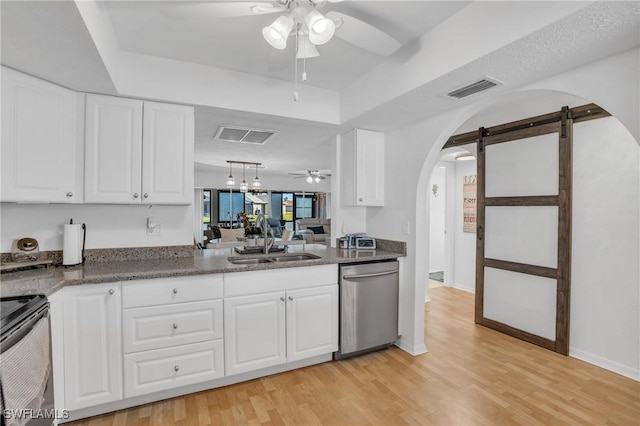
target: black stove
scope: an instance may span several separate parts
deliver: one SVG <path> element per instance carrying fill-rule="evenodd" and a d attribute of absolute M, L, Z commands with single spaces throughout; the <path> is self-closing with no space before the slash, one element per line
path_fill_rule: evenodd
<path fill-rule="evenodd" d="M 48 303 L 46 296 L 42 295 L 26 295 L 22 296 L 0 298 L 0 336 L 5 336 L 7 332 L 38 311 Z"/>

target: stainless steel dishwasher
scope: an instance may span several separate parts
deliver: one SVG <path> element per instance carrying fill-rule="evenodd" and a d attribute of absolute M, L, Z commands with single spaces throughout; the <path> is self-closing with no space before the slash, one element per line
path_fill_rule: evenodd
<path fill-rule="evenodd" d="M 399 261 L 387 261 L 385 262 L 340 265 L 340 347 L 338 352 L 333 355 L 335 359 L 356 355 L 390 346 L 398 339 L 398 301 L 399 279 Z"/>

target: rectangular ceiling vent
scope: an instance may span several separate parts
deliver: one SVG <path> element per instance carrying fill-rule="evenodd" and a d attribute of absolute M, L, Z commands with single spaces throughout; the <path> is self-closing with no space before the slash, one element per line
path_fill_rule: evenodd
<path fill-rule="evenodd" d="M 220 126 L 215 134 L 214 139 L 216 139 L 231 142 L 235 142 L 257 144 L 264 144 L 273 136 L 278 133 L 277 131 L 253 129 L 227 126 Z"/>
<path fill-rule="evenodd" d="M 460 99 L 491 88 L 501 84 L 500 82 L 487 78 L 478 81 L 461 88 L 453 91 L 447 94 L 447 96 L 456 99 Z"/>

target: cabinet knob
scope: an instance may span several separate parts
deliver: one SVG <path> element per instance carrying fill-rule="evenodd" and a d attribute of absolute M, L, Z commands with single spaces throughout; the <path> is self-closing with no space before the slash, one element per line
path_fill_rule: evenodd
<path fill-rule="evenodd" d="M 139 198 L 139 194 L 138 193 L 134 193 L 133 196 L 134 200 L 135 199 Z"/>
<path fill-rule="evenodd" d="M 176 288 L 173 289 L 173 294 L 177 294 L 178 293 L 178 289 Z"/>
<path fill-rule="evenodd" d="M 173 323 L 173 329 L 178 329 L 178 324 L 177 323 Z"/>
<path fill-rule="evenodd" d="M 71 192 L 67 192 L 66 195 L 66 197 L 70 198 L 73 197 L 73 192 L 69 191 Z"/>
<path fill-rule="evenodd" d="M 114 289 L 109 289 L 109 294 L 112 295 L 116 292 L 115 291 Z"/>
<path fill-rule="evenodd" d="M 363 198 L 359 198 L 358 200 L 359 202 L 363 202 Z"/>
<path fill-rule="evenodd" d="M 280 299 L 281 301 L 285 301 L 285 297 L 281 297 Z"/>
<path fill-rule="evenodd" d="M 294 297 L 290 296 L 287 298 L 291 301 L 293 301 L 293 298 Z"/>
<path fill-rule="evenodd" d="M 180 367 L 177 365 L 174 366 L 174 371 L 177 372 L 179 371 Z"/>
<path fill-rule="evenodd" d="M 144 193 L 143 196 L 143 198 L 147 199 L 149 196 L 149 194 L 148 193 Z"/>

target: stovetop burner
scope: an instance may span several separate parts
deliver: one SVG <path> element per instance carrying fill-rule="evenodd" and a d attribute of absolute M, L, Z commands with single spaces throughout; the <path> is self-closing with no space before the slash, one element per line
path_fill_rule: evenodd
<path fill-rule="evenodd" d="M 48 302 L 46 296 L 42 295 L 28 295 L 24 296 L 20 296 L 0 298 L 0 336 L 2 336 L 17 324 L 18 324 L 25 318 L 37 311 Z"/>

